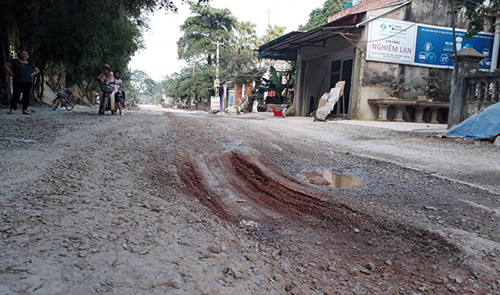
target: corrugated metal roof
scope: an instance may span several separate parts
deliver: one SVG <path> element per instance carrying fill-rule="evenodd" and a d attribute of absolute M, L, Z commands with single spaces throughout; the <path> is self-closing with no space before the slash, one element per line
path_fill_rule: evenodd
<path fill-rule="evenodd" d="M 321 42 L 327 39 L 334 37 L 336 33 L 346 33 L 350 30 L 356 29 L 356 24 L 359 18 L 359 14 L 355 14 L 351 15 L 348 15 L 342 18 L 329 23 L 323 26 L 317 28 L 296 36 L 285 41 L 268 48 L 268 50 L 282 50 L 295 48 L 296 49 L 302 46 L 313 45 L 316 43 Z"/>

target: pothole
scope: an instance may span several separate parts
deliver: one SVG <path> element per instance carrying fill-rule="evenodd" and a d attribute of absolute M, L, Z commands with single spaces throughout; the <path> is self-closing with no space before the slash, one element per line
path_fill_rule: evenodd
<path fill-rule="evenodd" d="M 364 182 L 361 178 L 345 174 L 341 172 L 334 170 L 321 170 L 323 171 L 305 172 L 303 173 L 307 181 L 313 184 L 327 186 L 332 188 L 349 189 L 355 189 L 364 187 Z"/>

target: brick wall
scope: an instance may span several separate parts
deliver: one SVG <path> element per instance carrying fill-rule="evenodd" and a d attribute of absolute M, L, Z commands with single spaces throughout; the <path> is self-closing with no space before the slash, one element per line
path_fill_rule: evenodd
<path fill-rule="evenodd" d="M 242 100 L 242 85 L 235 85 L 235 105 L 237 105 L 241 104 Z"/>
<path fill-rule="evenodd" d="M 243 102 L 243 95 L 247 95 L 249 98 L 252 92 L 253 84 L 251 83 L 247 83 L 245 86 L 244 91 L 242 96 L 243 85 L 235 85 L 235 105 L 239 105 L 240 104 Z"/>

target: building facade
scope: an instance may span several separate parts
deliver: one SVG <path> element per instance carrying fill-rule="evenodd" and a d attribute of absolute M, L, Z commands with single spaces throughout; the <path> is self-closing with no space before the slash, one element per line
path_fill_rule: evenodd
<path fill-rule="evenodd" d="M 346 81 L 344 95 L 333 111 L 334 115 L 350 119 L 369 120 L 380 119 L 379 106 L 371 102 L 389 97 L 402 100 L 416 100 L 423 95 L 444 103 L 449 100 L 449 90 L 453 63 L 450 57 L 454 52 L 449 1 L 433 0 L 366 0 L 329 17 L 329 23 L 321 27 L 288 38 L 265 50 L 269 54 L 277 56 L 283 51 L 290 60 L 291 52 L 296 51 L 295 60 L 297 67 L 294 102 L 297 115 L 306 116 L 317 108 L 320 97 L 331 89 L 339 81 Z M 485 32 L 468 39 L 463 38 L 467 24 L 463 14 L 458 14 L 456 19 L 457 35 L 457 47 L 470 46 L 486 56 L 480 66 L 485 69 L 490 67 L 494 35 L 491 19 L 485 25 Z M 405 121 L 414 121 L 419 109 L 410 105 L 402 107 L 401 113 Z M 442 109 L 433 119 L 442 123 L 446 122 L 446 109 Z M 393 119 L 397 114 L 396 108 L 388 106 L 388 119 Z M 424 109 L 426 121 L 431 121 L 431 108 Z"/>

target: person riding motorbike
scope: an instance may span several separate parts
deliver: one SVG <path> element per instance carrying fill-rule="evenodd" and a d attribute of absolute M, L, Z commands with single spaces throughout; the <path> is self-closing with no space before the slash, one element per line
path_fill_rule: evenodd
<path fill-rule="evenodd" d="M 114 114 L 115 108 L 115 97 L 114 95 L 116 92 L 115 86 L 116 82 L 113 73 L 108 63 L 102 66 L 102 73 L 97 76 L 96 80 L 100 81 L 101 85 L 101 89 L 102 95 L 100 106 L 100 111 L 99 109 L 100 114 L 104 114 L 104 113 L 108 107 L 106 104 L 105 99 L 106 96 L 109 96 L 109 107 L 111 110 L 112 114 Z"/>
<path fill-rule="evenodd" d="M 116 89 L 115 97 L 115 101 L 118 107 L 121 116 L 122 115 L 123 116 L 122 108 L 126 107 L 125 106 L 125 94 L 123 89 L 122 86 L 123 81 L 120 77 L 121 74 L 119 70 L 114 71 L 115 85 L 115 91 Z"/>

